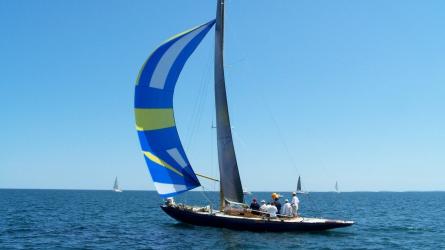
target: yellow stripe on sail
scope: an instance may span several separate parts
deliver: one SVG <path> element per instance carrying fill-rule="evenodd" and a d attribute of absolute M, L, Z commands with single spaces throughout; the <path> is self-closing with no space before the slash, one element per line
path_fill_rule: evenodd
<path fill-rule="evenodd" d="M 166 128 L 173 127 L 175 126 L 175 122 L 174 118 L 173 109 L 169 108 L 170 109 L 139 109 L 135 108 L 136 125 L 136 129 L 139 131 L 150 130 L 154 130 Z"/>
<path fill-rule="evenodd" d="M 144 155 L 149 159 L 154 162 L 176 173 L 181 176 L 183 176 L 183 174 L 164 161 L 153 154 L 151 152 L 143 151 Z"/>

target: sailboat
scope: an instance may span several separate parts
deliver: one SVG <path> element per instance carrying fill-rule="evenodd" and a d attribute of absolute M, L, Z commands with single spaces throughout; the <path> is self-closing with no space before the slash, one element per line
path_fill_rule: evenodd
<path fill-rule="evenodd" d="M 338 186 L 338 182 L 336 180 L 335 187 L 335 191 L 336 193 L 340 193 Z"/>
<path fill-rule="evenodd" d="M 252 195 L 252 192 L 247 190 L 245 190 L 244 192 L 243 190 L 243 195 Z"/>
<path fill-rule="evenodd" d="M 301 178 L 299 175 L 298 179 L 296 193 L 301 194 L 307 194 L 307 192 L 303 191 L 302 192 L 301 182 Z"/>
<path fill-rule="evenodd" d="M 165 198 L 165 204 L 160 206 L 163 211 L 173 218 L 181 222 L 195 225 L 227 228 L 239 230 L 266 231 L 304 231 L 323 230 L 353 225 L 353 221 L 298 217 L 271 217 L 270 214 L 258 212 L 252 213 L 244 201 L 243 189 L 238 168 L 232 136 L 227 99 L 224 74 L 223 53 L 224 23 L 224 0 L 217 0 L 217 10 L 215 19 L 174 36 L 163 43 L 151 54 L 142 67 L 136 82 L 134 99 L 136 128 L 143 154 L 155 187 L 160 197 Z M 173 104 L 173 97 L 175 86 L 181 71 L 190 56 L 213 26 L 215 26 L 214 83 L 216 118 L 216 126 L 219 172 L 220 196 L 220 203 L 218 209 L 210 206 L 202 207 L 175 203 L 172 197 L 196 188 L 201 185 L 197 176 L 208 178 L 208 177 L 195 173 L 187 157 L 179 137 L 174 117 Z"/>
<path fill-rule="evenodd" d="M 117 177 L 116 177 L 114 182 L 113 189 L 114 192 L 122 192 L 122 190 L 120 189 Z"/>

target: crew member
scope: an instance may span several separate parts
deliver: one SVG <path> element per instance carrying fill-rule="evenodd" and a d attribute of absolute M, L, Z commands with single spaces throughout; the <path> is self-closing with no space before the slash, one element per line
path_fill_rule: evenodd
<path fill-rule="evenodd" d="M 253 198 L 252 203 L 251 203 L 249 208 L 252 210 L 250 212 L 255 215 L 260 215 L 259 208 L 260 210 L 260 206 L 257 202 L 256 198 Z"/>
<path fill-rule="evenodd" d="M 288 199 L 285 199 L 285 202 L 282 207 L 281 214 L 281 215 L 288 216 L 292 216 L 292 208 L 291 204 L 290 204 Z"/>
<path fill-rule="evenodd" d="M 257 202 L 256 198 L 253 198 L 252 203 L 250 205 L 250 209 L 258 211 L 260 208 L 260 206 Z"/>
<path fill-rule="evenodd" d="M 278 211 L 275 205 L 273 204 L 271 204 L 267 206 L 267 213 L 269 214 L 270 218 L 276 218 L 277 216 L 277 211 Z"/>
<path fill-rule="evenodd" d="M 292 195 L 292 202 L 291 200 L 292 212 L 293 216 L 296 217 L 298 216 L 299 202 L 299 200 L 295 192 L 293 192 Z"/>
<path fill-rule="evenodd" d="M 259 209 L 261 212 L 267 212 L 267 208 L 266 201 L 265 200 L 261 200 L 261 205 Z"/>
<path fill-rule="evenodd" d="M 175 204 L 174 198 L 172 197 L 168 197 L 165 201 L 165 205 L 170 206 L 174 206 Z"/>
<path fill-rule="evenodd" d="M 281 208 L 282 206 L 280 202 L 279 201 L 280 196 L 279 194 L 275 194 L 275 198 L 273 198 L 274 200 L 272 202 L 273 206 L 274 204 L 275 206 L 278 210 L 278 212 L 276 213 L 280 214 Z"/>

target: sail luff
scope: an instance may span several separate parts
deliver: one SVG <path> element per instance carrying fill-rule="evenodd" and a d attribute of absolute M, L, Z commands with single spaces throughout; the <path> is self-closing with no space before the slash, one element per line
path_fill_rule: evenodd
<path fill-rule="evenodd" d="M 221 206 L 223 207 L 224 203 L 223 199 L 235 202 L 242 203 L 244 202 L 243 191 L 238 169 L 232 136 L 228 108 L 224 74 L 223 50 L 224 28 L 224 0 L 217 0 L 217 7 L 215 31 L 215 65 L 214 74 L 215 82 L 215 97 L 216 117 L 217 137 L 218 159 L 220 175 Z"/>

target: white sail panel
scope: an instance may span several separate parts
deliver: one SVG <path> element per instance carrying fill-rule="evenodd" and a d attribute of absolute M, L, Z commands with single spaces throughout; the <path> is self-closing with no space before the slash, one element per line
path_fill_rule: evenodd
<path fill-rule="evenodd" d="M 185 191 L 187 190 L 187 186 L 183 185 L 177 185 L 173 184 L 165 183 L 154 182 L 154 185 L 157 191 L 160 195 L 175 195 L 173 194 L 180 192 Z"/>
<path fill-rule="evenodd" d="M 174 148 L 167 150 L 167 152 L 180 166 L 184 168 L 185 167 L 188 165 L 185 160 L 181 155 L 177 148 Z"/>
<path fill-rule="evenodd" d="M 185 35 L 171 46 L 169 48 L 164 54 L 158 63 L 155 69 L 149 85 L 151 87 L 159 89 L 163 89 L 165 85 L 167 78 L 169 72 L 179 55 L 183 50 L 190 42 L 194 38 L 205 29 L 209 27 L 205 26 L 201 26 L 201 27 Z"/>

